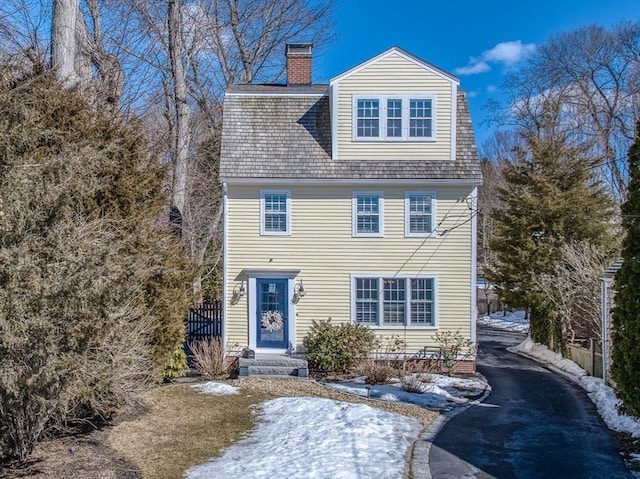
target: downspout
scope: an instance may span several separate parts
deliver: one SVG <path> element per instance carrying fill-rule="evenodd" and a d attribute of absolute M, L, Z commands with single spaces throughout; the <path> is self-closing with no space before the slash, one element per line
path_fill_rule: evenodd
<path fill-rule="evenodd" d="M 228 354 L 227 347 L 227 321 L 228 299 L 228 217 L 228 192 L 227 183 L 223 182 L 222 186 L 223 192 L 223 210 L 222 214 L 223 218 L 223 291 L 222 318 L 222 330 L 225 355 Z"/>
<path fill-rule="evenodd" d="M 476 338 L 477 308 L 477 213 L 477 187 L 475 187 L 471 194 L 471 204 L 470 208 L 471 212 L 471 341 L 477 349 Z M 477 353 L 474 356 L 474 364 Z"/>

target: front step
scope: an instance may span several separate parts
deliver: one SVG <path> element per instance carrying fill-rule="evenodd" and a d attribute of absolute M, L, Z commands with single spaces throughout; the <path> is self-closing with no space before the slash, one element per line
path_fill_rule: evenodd
<path fill-rule="evenodd" d="M 289 358 L 284 357 L 258 358 L 239 358 L 239 368 L 238 377 L 291 377 L 308 378 L 308 368 L 307 361 L 302 359 Z"/>

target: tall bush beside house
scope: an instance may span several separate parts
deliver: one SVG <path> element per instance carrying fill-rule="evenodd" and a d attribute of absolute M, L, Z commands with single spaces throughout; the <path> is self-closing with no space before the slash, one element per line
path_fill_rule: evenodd
<path fill-rule="evenodd" d="M 188 305 L 191 271 L 179 241 L 161 221 L 166 203 L 163 191 L 165 170 L 150 153 L 136 121 L 119 119 L 91 109 L 80 94 L 64 90 L 50 76 L 0 69 L 0 295 L 0 456 L 25 460 L 42 434 L 97 417 L 108 418 L 120 407 L 132 402 L 149 382 L 162 379 L 164 367 L 184 335 L 183 317 Z"/>
<path fill-rule="evenodd" d="M 372 330 L 359 324 L 344 323 L 338 324 L 332 324 L 330 320 L 313 321 L 312 327 L 303 340 L 303 346 L 305 350 L 307 359 L 312 370 L 322 373 L 346 373 L 368 357 L 374 345 L 375 336 Z"/>
<path fill-rule="evenodd" d="M 546 125 L 547 129 L 526 135 L 524 149 L 520 150 L 515 161 L 506 165 L 503 170 L 505 186 L 497 189 L 502 207 L 495 212 L 496 223 L 491 246 L 495 254 L 495 264 L 487 273 L 487 279 L 496 284 L 499 292 L 508 305 L 531 310 L 531 336 L 536 341 L 547 345 L 558 352 L 564 349 L 566 338 L 559 316 L 536 280 L 541 275 L 553 273 L 554 266 L 561 259 L 562 247 L 569 242 L 584 242 L 607 250 L 614 242 L 611 235 L 613 208 L 613 200 L 597 181 L 591 166 L 592 162 L 584 149 L 573 146 L 567 135 L 553 130 L 552 125 Z"/>
<path fill-rule="evenodd" d="M 637 121 L 635 141 L 628 154 L 630 180 L 627 200 L 622 206 L 623 219 L 622 223 L 626 232 L 622 252 L 623 262 L 615 277 L 616 297 L 613 313 L 612 352 L 612 376 L 615 381 L 619 396 L 623 402 L 623 410 L 640 418 L 640 255 L 640 121 Z"/>

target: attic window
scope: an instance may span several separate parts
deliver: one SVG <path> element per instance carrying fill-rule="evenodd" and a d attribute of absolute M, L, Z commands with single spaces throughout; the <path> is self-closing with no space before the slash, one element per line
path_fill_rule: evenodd
<path fill-rule="evenodd" d="M 435 140 L 436 121 L 435 112 L 435 96 L 431 95 L 362 95 L 354 96 L 353 103 L 353 141 L 430 141 Z"/>

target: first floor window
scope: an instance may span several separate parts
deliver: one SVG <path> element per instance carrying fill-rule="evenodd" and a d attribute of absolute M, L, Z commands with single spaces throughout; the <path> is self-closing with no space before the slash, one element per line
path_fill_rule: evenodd
<path fill-rule="evenodd" d="M 376 325 L 378 324 L 378 278 L 358 278 L 356 281 L 356 321 L 361 324 Z"/>
<path fill-rule="evenodd" d="M 384 278 L 383 281 L 383 325 L 404 325 L 405 321 L 406 293 L 405 279 Z"/>
<path fill-rule="evenodd" d="M 266 235 L 285 235 L 290 234 L 290 193 L 287 191 L 261 191 L 261 216 L 260 220 L 261 226 L 261 234 Z"/>
<path fill-rule="evenodd" d="M 416 324 L 432 326 L 434 324 L 433 317 L 433 306 L 434 302 L 433 283 L 433 279 L 417 278 L 419 279 L 411 279 L 411 323 Z"/>
<path fill-rule="evenodd" d="M 403 277 L 399 278 L 389 277 L 353 277 L 353 283 L 354 305 L 355 309 L 353 317 L 356 323 L 379 327 L 430 326 L 435 326 L 435 277 Z"/>

